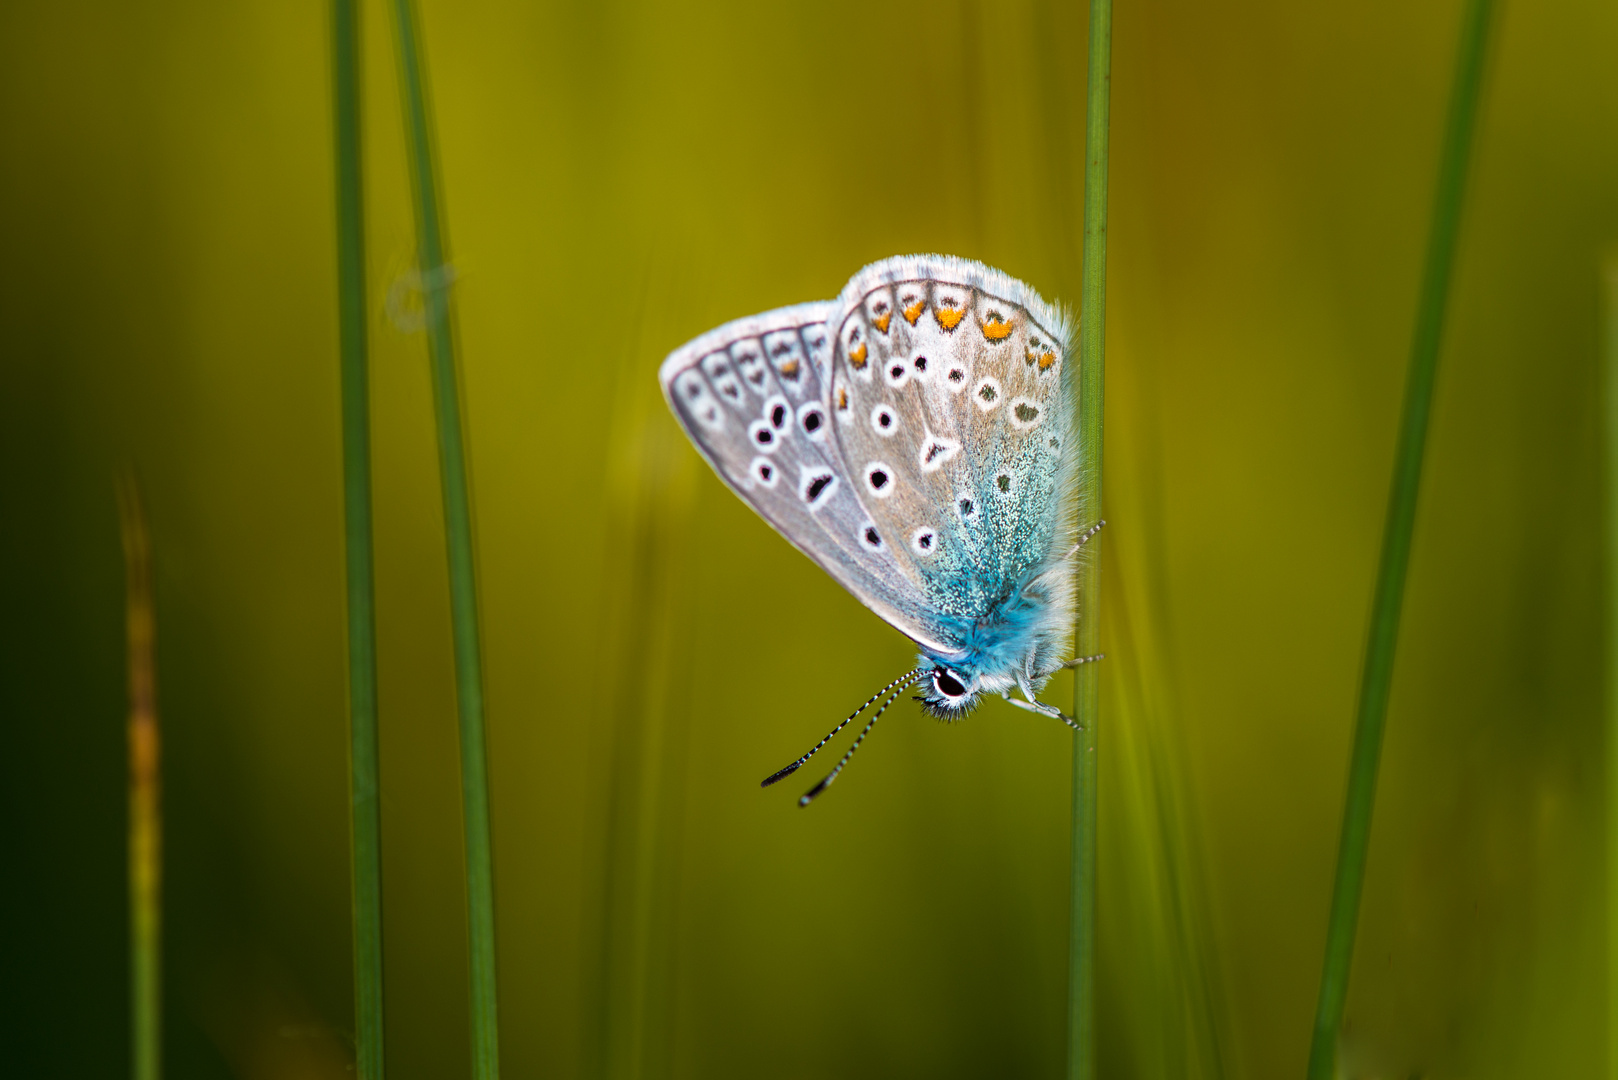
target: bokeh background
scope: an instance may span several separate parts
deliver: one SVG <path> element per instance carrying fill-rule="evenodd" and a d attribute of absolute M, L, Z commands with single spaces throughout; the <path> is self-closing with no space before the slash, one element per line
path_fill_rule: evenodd
<path fill-rule="evenodd" d="M 1069 739 L 1063 728 L 992 703 L 955 727 L 897 708 L 830 795 L 801 813 L 791 791 L 756 785 L 910 661 L 910 649 L 726 492 L 676 433 L 654 386 L 661 356 L 721 320 L 834 293 L 865 261 L 916 250 L 979 257 L 1070 303 L 1077 302 L 1086 10 L 1050 2 L 423 3 L 422 8 L 454 267 L 487 653 L 504 1058 L 510 1077 L 1058 1077 L 1064 1049 Z M 351 1061 L 342 549 L 328 16 L 320 3 L 19 3 L 0 11 L 0 821 L 0 1051 L 7 1076 L 117 1076 L 127 1067 L 122 585 L 114 478 L 137 472 L 153 519 L 166 791 L 168 1066 L 172 1077 L 343 1077 Z M 1129 1 L 1116 6 L 1109 307 L 1101 823 L 1101 1075 L 1294 1078 L 1304 1067 L 1324 934 L 1353 703 L 1460 4 Z M 1618 224 L 1618 8 L 1593 0 L 1545 0 L 1500 8 L 1443 359 L 1348 1012 L 1344 1072 L 1353 1077 L 1595 1077 L 1606 1069 L 1599 420 L 1601 272 Z M 468 1074 L 460 823 L 443 539 L 424 339 L 410 328 L 411 221 L 389 21 L 365 4 L 365 118 L 380 621 L 389 1069 L 399 1080 Z"/>

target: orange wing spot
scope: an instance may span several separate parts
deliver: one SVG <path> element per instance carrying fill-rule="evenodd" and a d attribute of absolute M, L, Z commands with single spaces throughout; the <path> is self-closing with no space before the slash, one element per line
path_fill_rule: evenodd
<path fill-rule="evenodd" d="M 1038 356 L 1037 361 L 1040 372 L 1046 371 L 1056 363 L 1056 356 L 1052 351 L 1047 351 Z"/>
<path fill-rule="evenodd" d="M 904 316 L 909 323 L 914 325 L 925 307 L 925 300 L 918 300 L 903 309 Z"/>
<path fill-rule="evenodd" d="M 786 378 L 791 379 L 797 376 L 799 369 L 799 362 L 795 359 L 789 359 L 780 365 L 780 374 Z"/>
<path fill-rule="evenodd" d="M 886 334 L 891 321 L 891 311 L 885 310 L 874 320 L 874 324 L 879 331 Z"/>
<path fill-rule="evenodd" d="M 1013 328 L 1011 324 L 1000 317 L 997 312 L 990 315 L 988 319 L 983 325 L 982 330 L 986 339 L 992 341 L 1002 341 L 1012 333 Z"/>
<path fill-rule="evenodd" d="M 850 363 L 857 369 L 863 369 L 866 365 L 868 354 L 868 346 L 863 342 L 848 353 Z"/>
<path fill-rule="evenodd" d="M 947 331 L 951 331 L 960 323 L 964 316 L 964 308 L 952 308 L 939 305 L 935 307 L 935 317 L 941 328 Z"/>
<path fill-rule="evenodd" d="M 848 394 L 846 388 L 839 386 L 838 393 L 838 409 L 842 411 L 846 411 L 848 407 Z"/>

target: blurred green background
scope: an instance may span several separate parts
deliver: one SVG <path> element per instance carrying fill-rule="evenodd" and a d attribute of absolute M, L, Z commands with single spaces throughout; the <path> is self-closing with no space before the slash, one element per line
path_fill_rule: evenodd
<path fill-rule="evenodd" d="M 985 260 L 1072 304 L 1077 298 L 1086 10 L 1056 3 L 425 3 L 421 9 L 439 134 L 473 471 L 489 701 L 505 1072 L 511 1077 L 1058 1077 L 1064 1059 L 1069 751 L 1066 729 L 993 704 L 952 728 L 897 708 L 833 792 L 807 812 L 757 784 L 908 663 L 913 650 L 763 525 L 705 469 L 665 415 L 653 376 L 663 354 L 721 320 L 833 293 L 867 260 L 937 250 Z M 346 1076 L 350 1047 L 344 640 L 328 14 L 322 5 L 66 2 L 0 8 L 0 809 L 0 1071 L 13 1076 L 117 1076 L 127 1068 L 122 582 L 113 478 L 135 468 L 152 516 L 166 787 L 168 1070 L 173 1077 Z M 1299 1077 L 1318 980 L 1354 696 L 1460 5 L 1119 2 L 1115 30 L 1100 848 L 1101 1076 Z M 1345 1035 L 1350 1077 L 1594 1077 L 1605 1073 L 1599 281 L 1618 228 L 1618 8 L 1592 0 L 1550 0 L 1501 8 L 1444 352 Z M 390 1076 L 466 1076 L 465 941 L 447 591 L 425 342 L 408 328 L 413 239 L 390 26 L 376 2 L 364 6 Z"/>

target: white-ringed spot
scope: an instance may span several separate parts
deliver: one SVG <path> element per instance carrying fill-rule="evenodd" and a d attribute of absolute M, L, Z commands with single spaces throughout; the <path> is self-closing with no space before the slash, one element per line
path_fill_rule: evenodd
<path fill-rule="evenodd" d="M 930 527 L 924 527 L 914 532 L 911 538 L 912 550 L 921 557 L 930 557 L 936 553 L 938 542 L 937 531 Z"/>
<path fill-rule="evenodd" d="M 767 458 L 761 456 L 754 458 L 749 468 L 750 475 L 756 482 L 768 489 L 774 488 L 778 479 L 778 467 Z"/>
<path fill-rule="evenodd" d="M 987 412 L 997 408 L 1001 399 L 1001 388 L 998 380 L 991 376 L 986 376 L 977 383 L 973 393 L 975 402 L 982 411 Z"/>
<path fill-rule="evenodd" d="M 961 446 L 959 441 L 945 437 L 930 435 L 923 440 L 919 454 L 920 469 L 925 473 L 935 472 L 960 452 Z"/>
<path fill-rule="evenodd" d="M 892 494 L 895 487 L 893 470 L 883 462 L 874 462 L 867 467 L 865 474 L 865 481 L 868 491 L 880 498 L 885 498 Z"/>
<path fill-rule="evenodd" d="M 778 447 L 778 442 L 775 430 L 764 420 L 755 420 L 748 426 L 748 436 L 753 445 L 765 454 L 773 454 Z"/>
<path fill-rule="evenodd" d="M 1018 397 L 1011 400 L 1008 416 L 1013 427 L 1019 430 L 1029 430 L 1038 426 L 1043 421 L 1043 411 L 1040 405 L 1028 397 Z"/>
<path fill-rule="evenodd" d="M 780 395 L 774 395 L 765 402 L 763 411 L 764 417 L 776 432 L 784 434 L 786 430 L 789 419 L 792 415 L 791 407 L 785 398 Z"/>
<path fill-rule="evenodd" d="M 890 406 L 884 405 L 874 407 L 871 416 L 872 429 L 878 434 L 884 437 L 890 437 L 898 431 L 898 416 Z"/>
<path fill-rule="evenodd" d="M 826 431 L 826 424 L 824 411 L 821 405 L 811 401 L 800 407 L 798 414 L 798 423 L 801 430 L 812 440 L 819 441 L 824 439 Z"/>
<path fill-rule="evenodd" d="M 806 467 L 801 470 L 799 485 L 800 498 L 814 510 L 826 503 L 836 488 L 837 479 L 834 473 L 822 466 Z"/>

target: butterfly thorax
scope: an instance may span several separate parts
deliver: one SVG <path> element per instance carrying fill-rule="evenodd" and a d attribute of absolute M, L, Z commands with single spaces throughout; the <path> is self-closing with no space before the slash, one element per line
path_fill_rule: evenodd
<path fill-rule="evenodd" d="M 1018 688 L 1027 693 L 1037 692 L 1063 664 L 1071 626 L 1072 598 L 1070 579 L 1060 557 L 1049 559 L 1023 577 L 980 617 L 954 625 L 956 647 L 945 650 L 922 648 L 919 657 L 920 665 L 930 670 L 918 699 L 926 710 L 940 719 L 957 720 L 969 713 L 983 694 L 1002 694 Z"/>

